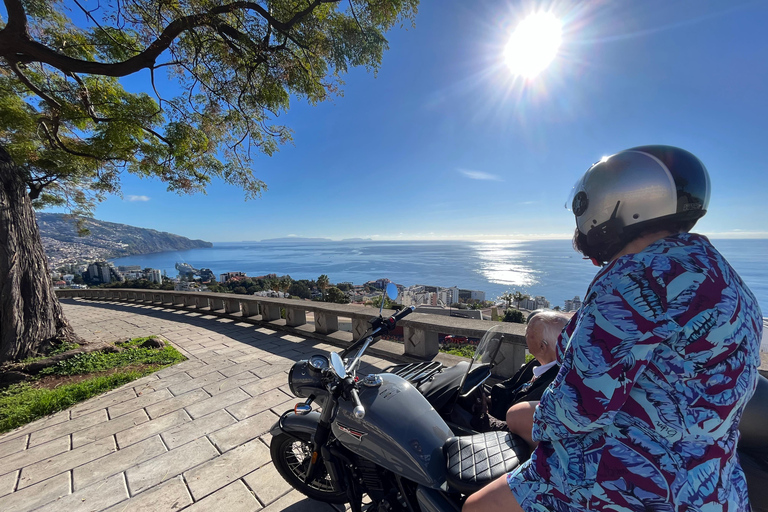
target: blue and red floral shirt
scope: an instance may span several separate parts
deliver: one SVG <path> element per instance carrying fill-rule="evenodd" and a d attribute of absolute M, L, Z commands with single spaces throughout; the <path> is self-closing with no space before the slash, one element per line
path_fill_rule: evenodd
<path fill-rule="evenodd" d="M 756 386 L 762 319 L 756 299 L 732 268 L 703 235 L 679 234 L 653 243 L 640 253 L 620 257 L 601 270 L 593 281 L 582 306 L 561 335 L 557 348 L 561 371 L 543 395 L 534 415 L 533 440 L 541 441 L 529 461 L 507 476 L 507 483 L 525 511 L 701 511 L 712 512 L 749 510 L 745 477 L 737 457 L 739 419 Z"/>

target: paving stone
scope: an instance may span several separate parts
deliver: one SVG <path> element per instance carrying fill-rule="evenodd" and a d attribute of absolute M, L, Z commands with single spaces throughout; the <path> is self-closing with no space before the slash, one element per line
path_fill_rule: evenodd
<path fill-rule="evenodd" d="M 276 374 L 287 373 L 290 368 L 291 368 L 292 364 L 272 364 L 270 365 L 266 365 L 255 369 L 251 372 L 262 378 L 265 378 Z M 286 382 L 287 380 L 287 376 L 285 376 Z"/>
<path fill-rule="evenodd" d="M 183 474 L 194 499 L 198 500 L 251 472 L 263 465 L 270 462 L 269 450 L 257 439 L 238 447 Z"/>
<path fill-rule="evenodd" d="M 276 405 L 281 404 L 288 400 L 292 399 L 292 397 L 279 389 L 273 389 L 266 392 L 228 407 L 227 410 L 229 412 L 239 420 L 241 420 L 267 410 Z"/>
<path fill-rule="evenodd" d="M 168 511 L 178 510 L 192 503 L 192 499 L 180 475 L 158 486 L 134 496 L 107 509 L 102 512 L 145 512 Z M 219 510 L 216 506 L 208 510 Z"/>
<path fill-rule="evenodd" d="M 163 416 L 158 417 L 158 418 L 117 433 L 116 436 L 118 447 L 123 449 L 130 445 L 185 423 L 191 421 L 191 417 L 183 409 L 179 409 Z"/>
<path fill-rule="evenodd" d="M 189 359 L 173 366 L 168 368 L 163 369 L 156 373 L 161 380 L 168 378 L 173 375 L 195 369 L 203 366 L 206 364 L 204 362 L 197 359 Z"/>
<path fill-rule="evenodd" d="M 171 386 L 192 380 L 192 378 L 185 372 L 181 371 L 170 375 L 166 378 L 159 378 L 140 387 L 136 386 L 134 388 L 137 393 L 141 393 L 161 390 L 162 389 L 166 389 Z"/>
<path fill-rule="evenodd" d="M 206 438 L 199 439 L 128 469 L 125 473 L 130 491 L 134 495 L 176 476 L 191 468 L 218 456 L 218 452 Z"/>
<path fill-rule="evenodd" d="M 0 497 L 9 494 L 13 492 L 16 484 L 17 479 L 19 475 L 19 470 L 7 473 L 4 475 L 0 476 Z"/>
<path fill-rule="evenodd" d="M 303 342 L 307 339 L 305 338 L 289 334 L 279 337 L 282 339 L 290 342 L 299 343 Z"/>
<path fill-rule="evenodd" d="M 79 490 L 99 480 L 103 480 L 107 477 L 124 471 L 140 463 L 166 453 L 166 448 L 159 436 L 155 436 L 98 459 L 74 468 L 73 475 L 74 489 Z"/>
<path fill-rule="evenodd" d="M 63 473 L 47 480 L 20 490 L 6 496 L 0 497 L 0 509 L 4 512 L 16 512 L 29 511 L 57 499 L 70 493 L 70 477 L 69 473 Z"/>
<path fill-rule="evenodd" d="M 294 398 L 286 401 L 281 404 L 275 405 L 269 409 L 279 416 L 289 410 L 294 410 L 296 403 L 301 399 Z"/>
<path fill-rule="evenodd" d="M 135 398 L 136 394 L 132 386 L 126 388 L 112 391 L 73 407 L 71 413 L 73 419 L 89 414 L 99 409 L 105 409 L 112 405 L 120 403 L 125 400 Z"/>
<path fill-rule="evenodd" d="M 124 478 L 122 474 L 118 474 L 109 478 L 102 482 L 98 482 L 90 486 L 63 497 L 37 510 L 36 512 L 87 512 L 98 511 L 111 506 L 129 497 L 126 487 Z"/>
<path fill-rule="evenodd" d="M 3 440 L 0 437 L 0 459 L 8 455 L 21 451 L 25 449 L 27 444 L 29 434 L 24 434 L 8 440 Z"/>
<path fill-rule="evenodd" d="M 246 385 L 242 386 L 242 390 L 248 393 L 249 395 L 254 396 L 260 395 L 268 391 L 276 388 L 287 383 L 287 375 L 281 372 L 280 372 L 258 380 Z"/>
<path fill-rule="evenodd" d="M 149 417 L 143 409 L 142 409 L 123 415 L 111 420 L 73 433 L 72 436 L 72 447 L 76 448 L 114 434 L 120 432 L 149 421 Z"/>
<path fill-rule="evenodd" d="M 249 360 L 220 370 L 221 373 L 227 377 L 231 377 L 250 370 L 253 370 L 259 367 L 268 364 L 260 359 L 255 359 L 253 360 Z"/>
<path fill-rule="evenodd" d="M 70 437 L 66 435 L 44 444 L 19 452 L 10 455 L 0 459 L 0 474 L 4 474 L 13 471 L 59 454 L 68 451 L 70 447 Z"/>
<path fill-rule="evenodd" d="M 140 396 L 109 407 L 107 410 L 110 418 L 114 419 L 122 415 L 157 403 L 175 396 L 167 389 L 162 389 L 157 391 L 145 393 Z"/>
<path fill-rule="evenodd" d="M 18 486 L 19 490 L 58 474 L 69 471 L 73 467 L 78 466 L 102 457 L 116 450 L 114 439 L 110 436 L 80 447 L 24 467 L 22 470 Z"/>
<path fill-rule="evenodd" d="M 240 479 L 219 490 L 197 502 L 185 510 L 185 512 L 207 512 L 213 510 L 225 510 L 228 512 L 250 512 L 263 508 L 254 495 Z"/>
<path fill-rule="evenodd" d="M 291 365 L 297 360 L 301 359 L 301 357 L 291 358 L 281 355 L 270 355 L 263 358 L 262 359 L 271 365 Z"/>
<path fill-rule="evenodd" d="M 261 502 L 265 504 L 271 503 L 292 489 L 290 485 L 282 478 L 275 468 L 273 464 L 268 464 L 245 476 L 243 479 L 250 488 L 254 491 Z"/>
<path fill-rule="evenodd" d="M 185 409 L 192 418 L 198 418 L 208 414 L 216 410 L 222 409 L 236 403 L 250 398 L 250 395 L 240 388 L 236 388 L 198 402 L 187 407 Z"/>
<path fill-rule="evenodd" d="M 276 422 L 279 417 L 271 411 L 265 411 L 265 412 L 255 415 L 209 434 L 209 438 L 218 449 L 222 452 L 228 451 L 269 431 Z"/>
<path fill-rule="evenodd" d="M 231 346 L 221 349 L 217 349 L 213 352 L 218 355 L 225 355 L 228 357 L 237 357 L 244 354 L 241 353 L 240 347 L 235 346 Z"/>
<path fill-rule="evenodd" d="M 336 509 L 326 503 L 310 499 L 304 495 L 294 490 L 263 509 L 263 512 L 275 512 L 287 510 L 291 512 L 336 512 Z"/>
<path fill-rule="evenodd" d="M 198 402 L 207 399 L 210 395 L 202 389 L 196 389 L 159 403 L 146 407 L 146 411 L 150 418 L 154 419 Z"/>
<path fill-rule="evenodd" d="M 39 431 L 31 433 L 29 446 L 34 447 L 60 437 L 97 424 L 108 421 L 106 409 L 99 409 L 74 419 L 51 426 Z"/>
<path fill-rule="evenodd" d="M 244 372 L 206 386 L 203 389 L 211 395 L 217 395 L 231 389 L 237 388 L 249 383 L 256 381 L 259 378 L 250 372 Z"/>
<path fill-rule="evenodd" d="M 207 434 L 218 430 L 236 422 L 234 418 L 224 410 L 219 410 L 212 413 L 189 422 L 165 432 L 160 435 L 170 450 L 186 444 Z"/>
<path fill-rule="evenodd" d="M 188 381 L 171 386 L 167 389 L 175 396 L 178 396 L 194 389 L 201 388 L 206 385 L 225 379 L 226 377 L 222 374 L 216 371 L 214 371 L 200 377 L 194 378 Z"/>

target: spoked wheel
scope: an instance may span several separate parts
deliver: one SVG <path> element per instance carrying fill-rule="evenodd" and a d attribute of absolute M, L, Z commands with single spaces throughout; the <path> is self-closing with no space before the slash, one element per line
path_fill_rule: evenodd
<path fill-rule="evenodd" d="M 309 497 L 323 502 L 340 504 L 346 503 L 348 499 L 345 492 L 335 491 L 332 481 L 325 468 L 321 459 L 317 462 L 320 466 L 317 476 L 309 485 L 305 483 L 305 477 L 312 454 L 312 445 L 308 437 L 299 434 L 295 437 L 286 433 L 282 433 L 273 437 L 270 444 L 271 458 L 278 472 L 292 487 Z"/>

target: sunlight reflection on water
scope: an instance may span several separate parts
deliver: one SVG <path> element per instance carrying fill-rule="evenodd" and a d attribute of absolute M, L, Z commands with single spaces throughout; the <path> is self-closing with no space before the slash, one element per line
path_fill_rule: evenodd
<path fill-rule="evenodd" d="M 531 255 L 529 251 L 521 250 L 521 242 L 481 242 L 475 248 L 479 267 L 478 272 L 490 282 L 497 284 L 520 287 L 530 287 L 538 282 L 537 277 L 538 272 L 526 264 Z"/>

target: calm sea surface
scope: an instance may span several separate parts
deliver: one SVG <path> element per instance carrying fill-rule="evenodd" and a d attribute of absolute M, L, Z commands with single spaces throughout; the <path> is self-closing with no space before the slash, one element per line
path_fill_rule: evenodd
<path fill-rule="evenodd" d="M 541 240 L 514 242 L 416 241 L 266 242 L 217 243 L 213 248 L 125 257 L 114 260 L 115 265 L 138 265 L 166 270 L 169 276 L 176 276 L 175 262 L 186 262 L 197 268 L 208 267 L 217 275 L 230 271 L 241 271 L 253 276 L 274 273 L 280 275 L 288 274 L 295 279 L 315 279 L 322 274 L 327 274 L 332 282 L 350 282 L 359 284 L 380 278 L 388 278 L 401 285 L 425 284 L 448 287 L 452 286 L 485 291 L 488 299 L 492 299 L 507 291 L 521 290 L 532 296 L 543 295 L 554 305 L 563 306 L 564 300 L 578 295 L 582 298 L 597 268 L 574 252 L 569 240 Z M 764 315 L 768 316 L 768 239 L 753 240 L 712 240 L 756 295 Z"/>

